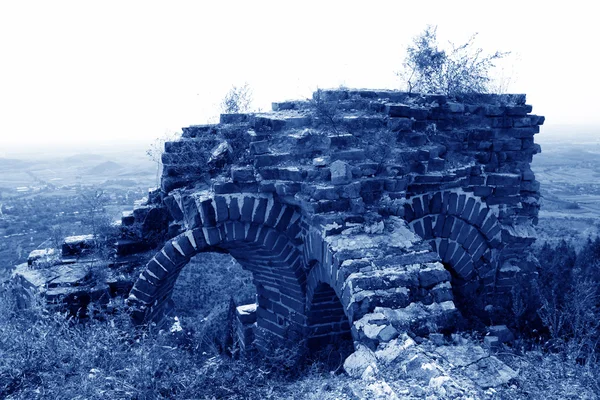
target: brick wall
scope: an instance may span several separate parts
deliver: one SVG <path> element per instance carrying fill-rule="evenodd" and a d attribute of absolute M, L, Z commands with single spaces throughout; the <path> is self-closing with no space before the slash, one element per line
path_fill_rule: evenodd
<path fill-rule="evenodd" d="M 256 329 L 257 344 L 270 335 L 289 340 L 306 339 L 316 344 L 351 332 L 354 339 L 370 346 L 392 339 L 405 330 L 423 336 L 434 330 L 451 329 L 461 311 L 486 316 L 510 304 L 510 290 L 523 279 L 533 279 L 536 263 L 527 250 L 534 240 L 539 206 L 539 185 L 529 167 L 533 156 L 541 150 L 533 138 L 545 118 L 533 115 L 524 95 L 429 96 L 391 91 L 332 90 L 316 92 L 314 100 L 274 103 L 272 112 L 253 114 L 223 114 L 219 124 L 184 128 L 181 140 L 166 143 L 161 190 L 150 206 L 168 214 L 167 242 L 146 267 L 129 296 L 140 324 L 162 315 L 179 271 L 197 251 L 227 251 L 254 274 L 257 290 Z"/>

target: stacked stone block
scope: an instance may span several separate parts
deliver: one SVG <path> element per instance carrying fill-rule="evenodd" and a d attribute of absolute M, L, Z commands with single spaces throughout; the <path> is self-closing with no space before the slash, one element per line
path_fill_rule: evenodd
<path fill-rule="evenodd" d="M 524 95 L 474 95 L 453 97 L 364 90 L 333 90 L 317 92 L 315 100 L 274 103 L 272 112 L 251 114 L 223 114 L 219 124 L 185 127 L 180 141 L 166 143 L 161 191 L 147 211 L 166 214 L 165 225 L 155 224 L 170 238 L 144 269 L 130 296 L 136 321 L 146 323 L 163 314 L 179 271 L 199 251 L 227 251 L 253 274 L 257 289 L 256 332 L 257 343 L 268 336 L 325 342 L 350 330 L 354 339 L 372 346 L 392 339 L 404 331 L 424 336 L 434 330 L 450 329 L 458 314 L 454 301 L 456 295 L 476 313 L 508 305 L 510 289 L 534 272 L 535 262 L 526 252 L 534 240 L 539 206 L 539 186 L 529 166 L 533 156 L 541 150 L 532 140 L 545 118 L 533 115 Z"/>
<path fill-rule="evenodd" d="M 256 322 L 257 318 L 256 312 L 257 306 L 256 304 L 245 305 L 236 307 L 234 326 L 234 331 L 235 339 L 241 350 L 245 354 L 249 353 L 252 349 L 252 345 L 255 339 Z"/>

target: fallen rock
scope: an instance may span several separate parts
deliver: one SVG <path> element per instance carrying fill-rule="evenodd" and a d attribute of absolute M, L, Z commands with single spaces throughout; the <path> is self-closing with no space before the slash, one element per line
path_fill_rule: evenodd
<path fill-rule="evenodd" d="M 58 263 L 60 258 L 54 248 L 47 248 L 43 249 L 37 249 L 32 251 L 29 255 L 26 263 L 30 266 L 42 267 L 56 265 L 54 264 Z"/>
<path fill-rule="evenodd" d="M 363 373 L 362 372 L 361 379 L 364 381 L 374 381 L 376 378 L 378 371 L 375 366 L 374 364 L 370 364 L 370 366 L 369 364 Z"/>
<path fill-rule="evenodd" d="M 491 350 L 495 350 L 499 348 L 500 346 L 500 342 L 497 336 L 487 336 L 485 337 L 484 338 L 484 346 L 489 349 Z"/>
<path fill-rule="evenodd" d="M 70 236 L 65 238 L 62 244 L 61 249 L 63 257 L 78 256 L 86 254 L 90 252 L 96 244 L 95 238 L 93 234 L 86 235 Z"/>
<path fill-rule="evenodd" d="M 514 341 L 514 336 L 512 332 L 508 329 L 506 325 L 495 325 L 488 328 L 489 335 L 497 337 L 500 343 L 506 343 Z"/>
<path fill-rule="evenodd" d="M 475 363 L 468 366 L 464 371 L 466 375 L 482 388 L 485 389 L 502 385 L 515 378 L 519 374 L 494 356 L 490 356 L 480 360 Z"/>
<path fill-rule="evenodd" d="M 384 364 L 389 364 L 397 360 L 402 356 L 407 356 L 407 350 L 414 347 L 417 343 L 404 332 L 401 337 L 394 339 L 387 343 L 381 343 L 375 353 L 377 359 Z"/>
<path fill-rule="evenodd" d="M 469 345 L 447 346 L 437 347 L 434 352 L 443 357 L 449 363 L 451 367 L 462 369 L 467 377 L 480 387 L 484 389 L 501 385 L 506 383 L 517 376 L 517 373 L 501 361 L 487 352 L 482 347 L 475 345 Z"/>
<path fill-rule="evenodd" d="M 389 325 L 388 325 L 381 329 L 377 335 L 377 339 L 382 342 L 388 342 L 393 339 L 397 337 L 399 333 L 393 326 Z"/>
<path fill-rule="evenodd" d="M 386 381 L 382 379 L 378 379 L 366 385 L 360 381 L 354 382 L 349 385 L 353 395 L 358 399 L 381 400 L 399 400 L 398 396 Z"/>
<path fill-rule="evenodd" d="M 372 367 L 376 372 L 377 368 L 376 355 L 367 347 L 363 345 L 359 344 L 357 347 L 356 351 L 346 358 L 343 365 L 345 371 L 349 376 L 354 377 L 362 377 L 363 374 L 368 367 Z"/>
<path fill-rule="evenodd" d="M 440 366 L 435 361 L 423 354 L 419 353 L 410 358 L 402 367 L 406 374 L 411 377 L 429 384 L 430 380 L 443 374 Z"/>
<path fill-rule="evenodd" d="M 352 178 L 352 174 L 350 166 L 346 163 L 342 161 L 338 160 L 333 162 L 330 166 L 331 176 L 331 181 L 334 185 L 341 184 L 349 182 Z"/>
<path fill-rule="evenodd" d="M 439 346 L 443 346 L 445 343 L 445 339 L 443 334 L 439 333 L 432 333 L 429 335 L 429 339 L 434 345 Z"/>

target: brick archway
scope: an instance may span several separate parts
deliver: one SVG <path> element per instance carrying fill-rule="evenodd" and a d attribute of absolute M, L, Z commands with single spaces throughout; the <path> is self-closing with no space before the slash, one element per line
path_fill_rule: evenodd
<path fill-rule="evenodd" d="M 309 294 L 307 301 L 307 343 L 309 349 L 318 349 L 328 344 L 337 345 L 341 343 L 352 339 L 350 323 L 345 313 L 344 308 L 338 296 L 333 288 L 328 284 L 320 281 L 315 288 Z"/>
<path fill-rule="evenodd" d="M 441 191 L 436 193 L 424 194 L 410 198 L 405 207 L 405 218 L 416 233 L 429 243 L 439 255 L 443 263 L 453 276 L 453 287 L 459 298 L 483 301 L 485 296 L 493 294 L 498 268 L 498 259 L 502 245 L 501 234 L 502 228 L 496 216 L 479 197 L 460 191 Z"/>
<path fill-rule="evenodd" d="M 257 339 L 264 338 L 267 333 L 283 339 L 295 333 L 302 333 L 306 324 L 305 297 L 306 289 L 306 273 L 300 246 L 301 218 L 292 206 L 284 205 L 267 196 L 209 196 L 205 193 L 186 196 L 177 200 L 185 227 L 185 231 L 165 244 L 147 264 L 131 291 L 128 301 L 132 308 L 132 316 L 135 322 L 141 324 L 162 318 L 170 305 L 170 297 L 180 272 L 193 256 L 201 252 L 220 251 L 228 252 L 246 269 L 252 272 L 257 291 Z"/>

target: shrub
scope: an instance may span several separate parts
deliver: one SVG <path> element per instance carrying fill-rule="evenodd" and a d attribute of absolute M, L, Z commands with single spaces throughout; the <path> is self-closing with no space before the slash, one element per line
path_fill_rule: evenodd
<path fill-rule="evenodd" d="M 251 111 L 253 101 L 252 92 L 248 83 L 245 83 L 241 86 L 233 86 L 224 97 L 221 104 L 221 109 L 223 113 L 243 113 Z"/>
<path fill-rule="evenodd" d="M 136 399 L 213 399 L 321 398 L 323 381 L 327 379 L 329 385 L 339 383 L 328 372 L 313 368 L 298 369 L 294 349 L 280 347 L 266 359 L 262 357 L 232 359 L 213 351 L 198 341 L 200 337 L 186 332 L 152 331 L 137 331 L 131 325 L 128 314 L 122 311 L 103 320 L 90 320 L 86 323 L 75 323 L 63 314 L 47 311 L 40 303 L 26 310 L 17 310 L 15 298 L 10 286 L 5 284 L 0 289 L 0 398 L 15 399 Z M 309 371 L 304 383 L 289 378 L 298 376 L 299 371 Z M 188 342 L 182 346 L 183 338 Z"/>
<path fill-rule="evenodd" d="M 339 131 L 338 126 L 340 117 L 339 100 L 329 101 L 324 96 L 323 90 L 318 88 L 313 94 L 310 104 L 314 115 L 318 119 L 319 124 L 330 129 L 338 135 Z"/>
<path fill-rule="evenodd" d="M 558 351 L 571 361 L 584 362 L 595 361 L 599 351 L 600 323 L 600 239 L 590 240 L 579 253 L 575 252 L 574 248 L 563 240 L 554 248 L 547 244 L 542 247 L 538 255 L 542 267 L 539 272 L 539 285 L 538 290 L 539 300 L 541 305 L 538 314 L 546 329 L 546 347 L 551 350 Z"/>
<path fill-rule="evenodd" d="M 146 151 L 146 155 L 150 158 L 150 160 L 156 163 L 156 177 L 155 186 L 158 187 L 160 186 L 160 173 L 163 165 L 162 162 L 162 156 L 164 152 L 165 147 L 165 143 L 170 141 L 174 141 L 180 138 L 180 134 L 173 132 L 166 132 L 163 136 L 156 138 Z"/>
<path fill-rule="evenodd" d="M 403 65 L 404 69 L 399 74 L 405 81 L 409 92 L 433 93 L 451 95 L 463 93 L 485 93 L 490 91 L 491 85 L 490 70 L 495 67 L 495 62 L 509 54 L 497 51 L 491 54 L 484 54 L 483 49 L 474 46 L 477 34 L 472 35 L 468 41 L 460 45 L 450 43 L 451 49 L 445 50 L 440 48 L 437 41 L 437 27 L 427 26 L 423 32 L 414 38 L 413 43 L 407 47 L 407 54 Z"/>

